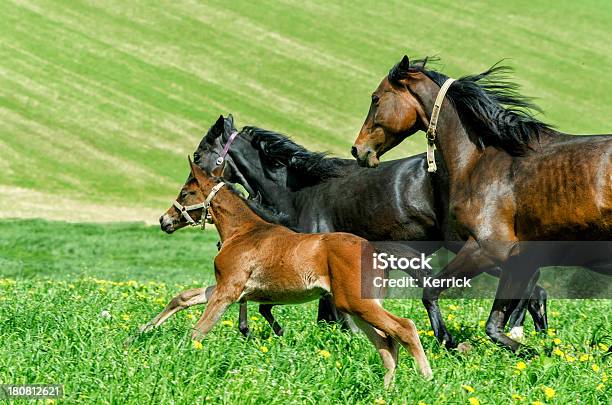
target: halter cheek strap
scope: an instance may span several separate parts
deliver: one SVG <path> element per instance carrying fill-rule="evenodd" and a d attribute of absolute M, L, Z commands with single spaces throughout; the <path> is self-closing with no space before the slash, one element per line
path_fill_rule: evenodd
<path fill-rule="evenodd" d="M 238 133 L 239 132 L 234 130 L 230 135 L 230 136 L 221 153 L 216 162 L 217 166 L 221 165 L 224 161 L 231 146 L 238 134 Z"/>
<path fill-rule="evenodd" d="M 456 79 L 448 78 L 441 87 L 434 104 L 428 128 L 426 133 L 427 143 L 427 156 L 428 172 L 437 172 L 437 167 L 434 154 L 435 148 L 436 131 L 439 114 L 444 98 L 450 86 Z"/>
<path fill-rule="evenodd" d="M 175 200 L 172 205 L 180 211 L 182 216 L 186 219 L 189 224 L 193 226 L 197 226 L 198 224 L 191 216 L 188 212 L 198 209 L 204 209 L 200 219 L 203 228 L 205 227 L 205 223 L 209 216 L 209 212 L 208 212 L 211 202 L 220 189 L 225 186 L 225 182 L 220 182 L 211 189 L 211 191 L 207 197 L 204 202 L 197 204 L 188 206 L 184 206 Z"/>

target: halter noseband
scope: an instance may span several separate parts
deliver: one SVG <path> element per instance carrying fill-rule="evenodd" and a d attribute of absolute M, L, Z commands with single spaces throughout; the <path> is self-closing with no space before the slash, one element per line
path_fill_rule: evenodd
<path fill-rule="evenodd" d="M 201 223 L 203 229 L 205 226 L 206 220 L 210 220 L 208 211 L 212 200 L 220 189 L 226 184 L 224 182 L 220 182 L 211 189 L 211 191 L 207 197 L 204 202 L 198 204 L 187 206 L 182 206 L 176 199 L 173 203 L 173 206 L 180 211 L 182 215 L 187 221 L 191 226 L 196 226 Z M 189 212 L 197 209 L 203 209 L 202 216 L 201 214 L 200 222 L 197 222 L 190 216 Z"/>
<path fill-rule="evenodd" d="M 427 156 L 428 172 L 437 172 L 437 167 L 434 156 L 437 123 L 441 106 L 448 89 L 455 80 L 456 79 L 448 78 L 441 87 L 434 104 L 428 128 L 426 133 L 427 143 Z"/>
<path fill-rule="evenodd" d="M 217 166 L 221 165 L 224 162 L 231 145 L 237 136 L 239 131 L 233 130 L 221 153 L 216 162 Z"/>

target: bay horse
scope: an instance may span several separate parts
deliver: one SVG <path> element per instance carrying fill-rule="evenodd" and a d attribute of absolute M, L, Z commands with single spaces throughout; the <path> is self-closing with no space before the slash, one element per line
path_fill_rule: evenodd
<path fill-rule="evenodd" d="M 379 166 L 379 157 L 419 130 L 427 130 L 429 157 L 437 150 L 449 178 L 449 216 L 468 242 L 437 276 L 440 280 L 472 274 L 492 265 L 504 265 L 492 310 L 486 325 L 486 333 L 495 342 L 516 352 L 520 344 L 503 333 L 508 317 L 522 297 L 528 296 L 537 276 L 537 266 L 556 265 L 582 266 L 606 274 L 612 274 L 612 259 L 610 251 L 601 251 L 590 257 L 565 254 L 566 244 L 561 243 L 543 255 L 524 241 L 610 241 L 612 234 L 612 135 L 573 136 L 559 132 L 535 118 L 531 112 L 538 109 L 528 99 L 520 95 L 517 86 L 506 79 L 509 68 L 497 65 L 480 74 L 462 77 L 454 82 L 441 73 L 426 68 L 426 59 L 411 63 L 406 56 L 389 71 L 372 95 L 369 111 L 351 152 L 360 165 L 372 168 Z M 441 341 L 453 341 L 444 324 L 437 302 L 444 287 L 424 289 L 423 297 L 436 337 Z M 430 162 L 428 169 L 433 172 L 436 165 Z"/>
<path fill-rule="evenodd" d="M 225 118 L 221 115 L 203 138 L 194 154 L 194 162 L 206 171 L 221 170 L 224 180 L 242 185 L 249 194 L 276 213 L 272 220 L 299 232 L 308 233 L 343 231 L 355 234 L 371 241 L 421 241 L 416 243 L 401 244 L 408 249 L 412 248 L 429 255 L 444 246 L 455 253 L 462 245 L 449 242 L 461 240 L 461 236 L 448 224 L 448 177 L 443 169 L 432 175 L 427 174 L 425 154 L 383 163 L 375 170 L 359 167 L 353 160 L 330 157 L 325 154 L 309 151 L 282 134 L 254 127 L 244 127 L 239 133 L 235 128 L 232 114 Z M 539 331 L 547 328 L 546 305 L 546 292 L 537 285 L 531 299 L 523 301 L 512 315 L 510 336 L 521 337 L 526 306 L 533 318 L 535 329 Z M 318 319 L 330 321 L 338 319 L 334 308 L 325 301 L 319 307 Z M 246 314 L 241 312 L 241 331 L 248 330 Z M 499 278 L 500 269 L 492 267 L 485 271 Z M 373 242 L 380 249 L 388 249 L 388 244 L 380 246 Z M 223 154 L 222 166 L 218 161 Z M 410 255 L 400 251 L 398 255 Z"/>
<path fill-rule="evenodd" d="M 200 340 L 214 327 L 231 303 L 252 301 L 279 304 L 292 304 L 310 301 L 330 294 L 337 309 L 352 316 L 355 322 L 379 352 L 386 371 L 383 384 L 388 387 L 393 379 L 397 363 L 398 343 L 405 347 L 414 357 L 421 373 L 427 379 L 432 378 L 432 371 L 421 344 L 414 322 L 394 315 L 383 308 L 379 299 L 362 299 L 361 278 L 357 276 L 362 268 L 362 257 L 369 257 L 374 250 L 367 240 L 347 233 L 302 234 L 264 220 L 251 208 L 251 204 L 229 185 L 206 173 L 189 159 L 191 173 L 176 200 L 163 216 L 164 231 L 172 232 L 189 224 L 197 224 L 209 215 L 221 238 L 222 246 L 214 261 L 216 286 L 207 288 L 202 297 L 192 298 L 177 308 L 173 303 L 182 300 L 181 293 L 151 322 L 143 330 L 160 325 L 172 314 L 193 304 L 207 302 L 206 310 L 196 324 L 192 336 L 193 340 Z M 365 266 L 364 270 L 375 274 L 384 272 Z M 383 292 L 380 288 L 378 292 L 380 298 Z"/>

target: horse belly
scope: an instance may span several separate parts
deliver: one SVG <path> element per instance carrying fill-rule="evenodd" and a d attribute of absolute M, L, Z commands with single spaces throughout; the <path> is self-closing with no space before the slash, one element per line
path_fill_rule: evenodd
<path fill-rule="evenodd" d="M 259 269 L 253 272 L 248 280 L 238 301 L 252 301 L 264 303 L 281 304 L 293 304 L 302 303 L 318 299 L 330 291 L 329 282 L 313 272 L 307 270 L 298 272 L 295 272 L 288 269 L 282 273 L 276 272 L 272 273 Z"/>

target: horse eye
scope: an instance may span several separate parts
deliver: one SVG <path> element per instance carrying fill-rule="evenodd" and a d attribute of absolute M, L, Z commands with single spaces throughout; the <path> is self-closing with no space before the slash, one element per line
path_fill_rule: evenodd
<path fill-rule="evenodd" d="M 372 95 L 371 100 L 372 98 L 372 103 L 374 104 L 378 104 L 379 100 L 379 97 L 376 95 Z"/>
<path fill-rule="evenodd" d="M 195 161 L 199 160 L 200 156 L 198 152 L 195 152 L 193 155 L 194 161 Z"/>

